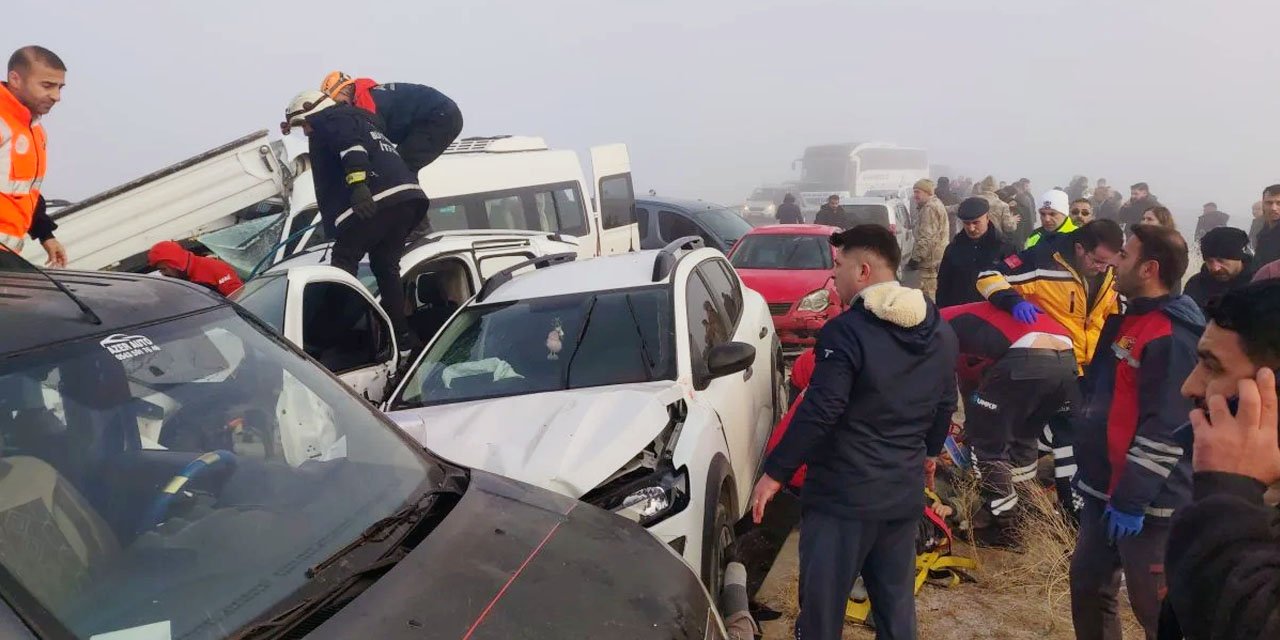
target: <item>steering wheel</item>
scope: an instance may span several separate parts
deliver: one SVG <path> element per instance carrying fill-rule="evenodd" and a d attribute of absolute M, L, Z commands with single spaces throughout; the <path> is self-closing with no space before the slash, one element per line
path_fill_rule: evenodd
<path fill-rule="evenodd" d="M 238 463 L 237 457 L 232 452 L 225 450 L 217 450 L 200 455 L 189 463 L 163 487 L 160 493 L 146 511 L 139 533 L 150 531 L 165 521 L 170 506 L 179 490 L 193 479 L 214 467 L 223 467 L 234 468 Z"/>

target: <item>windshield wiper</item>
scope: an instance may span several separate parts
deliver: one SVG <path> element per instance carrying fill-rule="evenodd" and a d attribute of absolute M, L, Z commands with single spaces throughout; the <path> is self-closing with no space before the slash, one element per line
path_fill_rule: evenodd
<path fill-rule="evenodd" d="M 593 296 L 583 318 L 583 322 L 576 337 L 573 350 L 566 362 L 565 368 L 563 373 L 562 388 L 568 389 L 569 385 L 571 368 L 585 336 L 591 320 L 593 312 L 598 300 L 598 296 Z"/>
<path fill-rule="evenodd" d="M 642 361 L 645 365 L 646 371 L 646 379 L 650 381 L 654 380 L 654 368 L 657 364 L 651 355 L 642 329 L 633 304 L 631 294 L 625 294 L 624 297 L 633 325 L 637 332 L 641 345 L 642 357 Z"/>
<path fill-rule="evenodd" d="M 407 556 L 411 550 L 398 546 L 435 508 L 440 495 L 462 495 L 463 488 L 446 479 L 448 487 L 426 491 L 396 512 L 375 522 L 364 530 L 360 536 L 327 558 L 306 571 L 306 577 L 315 587 L 293 605 L 270 618 L 239 631 L 230 640 L 254 640 L 274 637 L 287 633 L 314 613 L 341 599 L 351 600 L 359 594 L 348 593 L 361 581 L 371 578 L 375 580 Z M 370 544 L 388 541 L 396 531 L 401 532 L 391 544 L 392 550 L 365 564 L 353 567 L 343 566 L 353 552 Z"/>
<path fill-rule="evenodd" d="M 7 246 L 0 243 L 0 269 L 21 273 L 26 271 L 22 269 L 11 269 L 12 265 L 24 266 L 51 282 L 57 289 L 75 303 L 84 316 L 86 320 L 96 325 L 101 325 L 103 320 L 85 303 L 65 286 L 43 270 L 28 261 L 16 252 L 11 251 Z"/>

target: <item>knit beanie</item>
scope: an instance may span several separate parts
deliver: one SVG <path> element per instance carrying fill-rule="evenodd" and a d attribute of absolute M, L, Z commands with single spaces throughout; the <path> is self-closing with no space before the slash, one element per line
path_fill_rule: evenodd
<path fill-rule="evenodd" d="M 1248 233 L 1243 230 L 1232 227 L 1217 227 L 1207 232 L 1200 240 L 1202 258 L 1206 259 L 1213 258 L 1227 260 L 1243 260 L 1248 254 L 1249 240 Z"/>
<path fill-rule="evenodd" d="M 913 189 L 917 189 L 931 196 L 935 194 L 935 184 L 932 180 L 926 179 L 920 179 L 913 185 Z"/>

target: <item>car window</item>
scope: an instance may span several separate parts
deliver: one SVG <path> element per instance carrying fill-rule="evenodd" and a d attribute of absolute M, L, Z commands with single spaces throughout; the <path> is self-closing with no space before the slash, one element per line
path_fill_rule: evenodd
<path fill-rule="evenodd" d="M 706 233 L 691 220 L 687 217 L 681 214 L 661 209 L 658 213 L 659 234 L 664 242 L 670 242 L 686 236 L 695 236 L 708 240 Z"/>
<path fill-rule="evenodd" d="M 741 216 L 734 212 L 723 208 L 714 208 L 696 212 L 697 221 L 710 229 L 714 234 L 721 239 L 726 246 L 730 247 L 742 237 L 749 233 L 752 228 Z"/>
<path fill-rule="evenodd" d="M 389 328 L 371 303 L 350 286 L 339 282 L 310 282 L 304 287 L 302 305 L 302 349 L 336 374 L 376 365 L 390 360 L 391 341 Z"/>
<path fill-rule="evenodd" d="M 538 222 L 538 230 L 554 232 L 559 230 L 559 223 L 557 217 L 553 193 L 548 191 L 534 193 L 534 199 L 536 211 L 536 218 Z"/>
<path fill-rule="evenodd" d="M 559 227 L 562 233 L 578 235 L 586 235 L 590 230 L 588 226 L 579 191 L 574 187 L 566 187 L 555 190 L 554 199 L 559 220 Z"/>
<path fill-rule="evenodd" d="M 831 249 L 828 238 L 824 236 L 768 234 L 747 235 L 737 246 L 730 257 L 731 264 L 737 269 L 786 270 L 829 270 L 833 266 Z"/>
<path fill-rule="evenodd" d="M 650 222 L 648 209 L 642 207 L 638 207 L 635 209 L 639 236 L 642 241 L 648 238 L 650 232 L 649 227 Z"/>
<path fill-rule="evenodd" d="M 846 204 L 842 207 L 855 226 L 862 224 L 876 224 L 887 228 L 890 225 L 888 205 L 882 204 Z"/>
<path fill-rule="evenodd" d="M 704 261 L 696 270 L 704 279 L 714 297 L 720 301 L 720 306 L 726 317 L 726 326 L 733 328 L 737 326 L 742 314 L 743 297 L 740 284 L 736 276 L 731 272 L 727 263 L 719 259 Z"/>
<path fill-rule="evenodd" d="M 285 273 L 275 273 L 252 278 L 229 298 L 239 304 L 259 319 L 273 328 L 280 334 L 283 330 L 288 281 Z"/>
<path fill-rule="evenodd" d="M 525 216 L 524 209 L 519 196 L 513 195 L 509 196 L 487 199 L 484 204 L 490 228 L 497 229 L 513 229 L 522 230 L 529 229 Z"/>
<path fill-rule="evenodd" d="M 396 409 L 444 403 L 674 378 L 675 373 L 674 336 L 669 289 L 662 287 L 576 294 L 511 303 L 465 307 L 443 328 L 392 405 Z"/>
<path fill-rule="evenodd" d="M 427 217 L 432 231 L 458 230 L 470 228 L 465 206 L 460 203 L 454 203 L 439 205 L 435 202 L 431 202 Z"/>
<path fill-rule="evenodd" d="M 0 556 L 7 601 L 24 619 L 37 619 L 57 637 L 106 638 L 153 620 L 165 621 L 165 638 L 221 638 L 239 634 L 253 619 L 293 598 L 309 579 L 308 570 L 359 538 L 370 525 L 396 512 L 442 481 L 442 470 L 403 441 L 386 423 L 338 382 L 230 309 L 223 308 L 157 324 L 119 328 L 109 335 L 60 343 L 0 361 L 0 432 L 5 448 L 0 464 Z M 187 587 L 199 584 L 198 599 Z"/>
<path fill-rule="evenodd" d="M 695 271 L 690 273 L 686 294 L 687 322 L 687 334 L 689 342 L 691 363 L 695 377 L 705 376 L 707 372 L 707 355 L 712 348 L 729 341 L 730 333 L 724 317 L 717 308 L 712 294 Z"/>
<path fill-rule="evenodd" d="M 602 178 L 599 185 L 600 193 L 602 222 L 605 229 L 610 229 L 620 227 L 635 223 L 634 210 L 634 194 L 630 173 Z"/>

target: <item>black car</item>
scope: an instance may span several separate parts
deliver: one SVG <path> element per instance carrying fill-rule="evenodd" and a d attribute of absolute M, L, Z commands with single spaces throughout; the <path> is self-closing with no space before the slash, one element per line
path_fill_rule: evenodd
<path fill-rule="evenodd" d="M 511 480 L 460 467 L 426 452 L 330 374 L 241 309 L 195 286 L 175 280 L 127 274 L 38 271 L 28 266 L 24 271 L 0 270 L 0 619 L 0 638 L 22 638 L 633 638 L 719 638 L 724 630 L 698 578 L 672 551 L 637 525 L 599 509 Z"/>
<path fill-rule="evenodd" d="M 737 212 L 724 206 L 699 200 L 652 198 L 636 200 L 635 209 L 642 249 L 661 249 L 674 240 L 689 236 L 702 237 L 706 246 L 727 253 L 740 238 L 753 228 Z"/>

